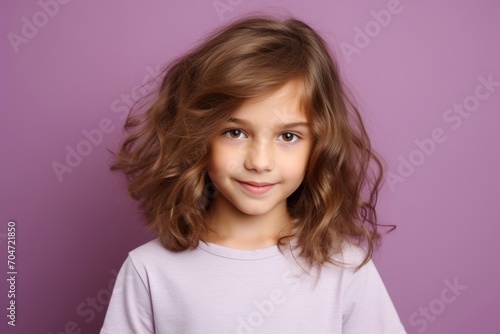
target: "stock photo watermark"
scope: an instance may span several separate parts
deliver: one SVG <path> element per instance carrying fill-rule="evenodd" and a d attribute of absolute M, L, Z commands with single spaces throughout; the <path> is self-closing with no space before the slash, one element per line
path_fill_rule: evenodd
<path fill-rule="evenodd" d="M 16 285 L 17 277 L 17 269 L 16 252 L 17 248 L 16 241 L 16 233 L 17 227 L 15 221 L 9 221 L 7 224 L 7 232 L 6 236 L 7 242 L 7 270 L 6 274 L 7 278 L 7 296 L 8 300 L 7 315 L 7 321 L 8 325 L 15 327 L 16 325 L 16 303 L 17 283 Z"/>
<path fill-rule="evenodd" d="M 237 324 L 234 333 L 239 334 L 250 334 L 255 333 L 255 331 L 265 323 L 266 319 L 272 316 L 279 307 L 281 305 L 287 301 L 287 291 L 292 292 L 297 290 L 300 286 L 302 282 L 301 275 L 303 273 L 296 269 L 295 270 L 289 269 L 282 274 L 281 281 L 286 288 L 288 290 L 285 290 L 277 288 L 273 289 L 269 292 L 269 295 L 260 300 L 254 299 L 252 302 L 252 311 L 246 315 L 237 317 L 236 320 Z M 227 332 L 223 334 L 232 334 Z"/>
<path fill-rule="evenodd" d="M 94 296 L 90 296 L 77 305 L 75 312 L 80 318 L 80 322 L 73 320 L 67 321 L 62 330 L 63 331 L 49 332 L 49 334 L 76 334 L 87 333 L 83 329 L 85 325 L 87 325 L 94 321 L 98 313 L 105 311 L 107 306 L 110 302 L 114 286 L 117 278 L 118 272 L 114 269 L 110 271 L 112 276 L 110 279 L 106 287 L 98 291 Z M 83 321 L 83 327 L 79 324 Z"/>
<path fill-rule="evenodd" d="M 234 9 L 241 4 L 244 0 L 214 0 L 212 3 L 214 9 L 218 16 L 220 21 L 222 21 L 226 19 L 225 14 L 233 12 Z"/>
<path fill-rule="evenodd" d="M 375 10 L 371 10 L 370 13 L 372 20 L 368 21 L 361 29 L 358 25 L 354 27 L 354 35 L 352 43 L 341 42 L 339 46 L 343 55 L 349 64 L 351 62 L 354 55 L 359 55 L 361 51 L 370 45 L 373 39 L 380 35 L 383 30 L 390 24 L 394 16 L 400 14 L 404 8 L 399 0 L 389 0 L 385 9 Z"/>
<path fill-rule="evenodd" d="M 103 141 L 105 136 L 111 134 L 118 127 L 112 119 L 108 117 L 104 117 L 98 122 L 97 126 L 89 130 L 84 128 L 81 132 L 83 138 L 79 142 L 74 145 L 66 145 L 65 148 L 66 153 L 63 161 L 52 161 L 51 166 L 59 182 L 63 182 L 65 174 L 71 173 L 83 162 L 84 158 L 89 156 Z M 160 70 L 160 64 L 155 67 L 147 66 L 145 70 L 148 74 L 145 75 L 142 81 L 142 85 L 133 87 L 129 93 L 122 93 L 119 98 L 114 99 L 111 103 L 110 108 L 113 115 L 117 116 L 120 120 L 124 120 L 135 103 L 154 89 L 155 83 L 159 82 L 158 74 Z"/>
<path fill-rule="evenodd" d="M 455 277 L 451 283 L 448 279 L 443 280 L 444 287 L 438 296 L 430 301 L 425 307 L 419 307 L 418 311 L 413 312 L 409 317 L 409 324 L 417 328 L 418 333 L 423 333 L 428 328 L 429 324 L 435 321 L 440 315 L 444 313 L 447 308 L 447 306 L 455 302 L 458 298 L 467 288 L 467 286 L 459 283 L 457 278 Z"/>
<path fill-rule="evenodd" d="M 396 191 L 396 184 L 403 183 L 412 175 L 413 175 L 418 167 L 423 165 L 431 155 L 438 151 L 438 146 L 447 141 L 448 137 L 446 130 L 442 127 L 435 127 L 426 138 L 414 140 L 415 148 L 407 154 L 398 156 L 398 166 L 396 172 L 390 171 L 387 174 L 387 182 L 392 192 Z M 466 96 L 461 103 L 455 103 L 443 112 L 442 119 L 446 125 L 455 131 L 461 127 L 465 119 L 470 118 L 473 114 L 479 108 L 481 103 L 488 99 L 496 90 L 496 87 L 500 87 L 500 81 L 494 81 L 492 72 L 486 76 L 480 75 L 477 79 L 479 83 L 471 94 Z"/>
<path fill-rule="evenodd" d="M 26 45 L 38 35 L 39 31 L 49 23 L 50 19 L 54 18 L 60 11 L 63 5 L 67 4 L 72 0 L 41 0 L 37 2 L 40 9 L 28 17 L 24 15 L 21 19 L 21 26 L 18 33 L 12 31 L 7 33 L 7 37 L 12 48 L 15 54 L 19 54 L 21 45 Z"/>

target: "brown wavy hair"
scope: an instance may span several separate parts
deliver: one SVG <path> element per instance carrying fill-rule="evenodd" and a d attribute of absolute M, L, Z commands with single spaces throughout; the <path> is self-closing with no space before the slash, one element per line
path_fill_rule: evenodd
<path fill-rule="evenodd" d="M 225 122 L 248 99 L 263 96 L 278 89 L 292 80 L 300 80 L 304 87 L 301 98 L 302 105 L 312 125 L 313 142 L 305 178 L 300 186 L 287 200 L 287 206 L 295 228 L 293 234 L 279 239 L 279 246 L 285 246 L 287 238 L 296 237 L 301 256 L 308 264 L 341 263 L 333 260 L 333 255 L 342 253 L 342 245 L 346 242 L 354 242 L 367 248 L 366 256 L 358 269 L 369 261 L 380 238 L 375 207 L 383 173 L 381 160 L 372 149 L 370 141 L 355 103 L 340 77 L 338 66 L 324 40 L 307 24 L 294 18 L 280 19 L 264 16 L 255 16 L 239 20 L 226 26 L 209 36 L 199 45 L 171 63 L 163 72 L 161 83 L 155 93 L 154 101 L 141 113 L 130 113 L 125 124 L 128 136 L 122 144 L 111 169 L 122 171 L 129 180 L 128 190 L 132 198 L 139 201 L 146 223 L 156 231 L 163 246 L 172 251 L 181 251 L 196 247 L 210 229 L 208 222 L 209 208 L 214 194 L 207 169 L 210 153 L 210 143 Z"/>

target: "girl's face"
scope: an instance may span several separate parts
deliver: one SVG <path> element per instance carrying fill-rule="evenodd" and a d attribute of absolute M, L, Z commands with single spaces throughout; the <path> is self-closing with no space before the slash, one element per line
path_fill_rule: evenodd
<path fill-rule="evenodd" d="M 277 91 L 264 97 L 248 100 L 229 118 L 224 127 L 211 143 L 212 151 L 208 171 L 210 178 L 220 193 L 214 198 L 214 209 L 217 210 L 217 201 L 227 202 L 245 215 L 261 216 L 286 213 L 286 200 L 299 186 L 303 180 L 306 171 L 312 140 L 307 118 L 300 107 L 298 90 L 294 82 L 290 82 Z"/>

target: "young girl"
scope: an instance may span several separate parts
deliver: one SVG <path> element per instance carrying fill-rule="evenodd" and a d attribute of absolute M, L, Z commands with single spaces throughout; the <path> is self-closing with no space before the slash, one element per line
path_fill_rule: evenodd
<path fill-rule="evenodd" d="M 147 222 L 158 233 L 158 238 L 130 252 L 119 273 L 101 333 L 189 333 L 245 334 L 254 333 L 356 333 L 397 334 L 405 331 L 371 258 L 380 235 L 377 229 L 375 206 L 382 177 L 381 163 L 372 150 L 360 116 L 339 77 L 339 71 L 323 39 L 305 23 L 295 19 L 280 20 L 267 17 L 254 17 L 241 20 L 222 29 L 168 67 L 154 102 L 143 114 L 129 116 L 125 127 L 131 133 L 123 144 L 111 169 L 123 171 L 129 180 L 129 192 L 133 198 L 139 200 Z"/>

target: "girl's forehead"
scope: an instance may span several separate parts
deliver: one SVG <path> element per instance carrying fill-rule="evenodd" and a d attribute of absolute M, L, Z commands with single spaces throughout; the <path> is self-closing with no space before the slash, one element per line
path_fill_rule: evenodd
<path fill-rule="evenodd" d="M 228 118 L 229 121 L 243 125 L 262 124 L 274 125 L 279 126 L 294 123 L 307 123 L 308 121 L 305 113 L 300 108 L 287 104 L 247 104 L 249 105 L 244 105 Z"/>
<path fill-rule="evenodd" d="M 261 96 L 252 98 L 247 100 L 235 111 L 231 117 L 246 116 L 265 116 L 280 120 L 284 122 L 296 121 L 298 119 L 305 119 L 306 115 L 303 103 L 303 92 L 300 84 L 295 81 L 289 81 L 277 89 Z"/>

